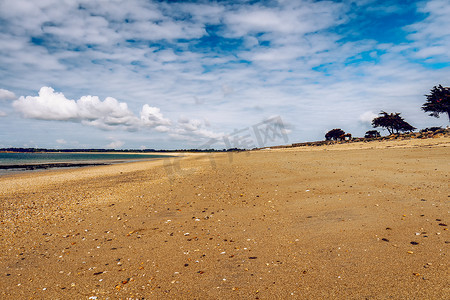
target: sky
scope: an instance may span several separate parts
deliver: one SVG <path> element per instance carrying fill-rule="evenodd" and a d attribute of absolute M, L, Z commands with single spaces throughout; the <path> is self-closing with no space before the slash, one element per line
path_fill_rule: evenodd
<path fill-rule="evenodd" d="M 407 122 L 418 128 L 449 125 L 447 117 L 433 118 L 420 109 L 428 92 L 436 85 L 450 86 L 450 7 L 447 0 L 409 1 L 340 0 L 332 1 L 295 0 L 240 1 L 59 0 L 0 0 L 0 143 L 1 147 L 152 149 L 220 148 L 246 146 L 267 146 L 321 140 L 329 129 L 339 128 L 356 136 L 363 136 L 371 127 L 371 121 L 380 111 L 400 112 Z M 275 134 L 258 139 L 257 128 Z"/>

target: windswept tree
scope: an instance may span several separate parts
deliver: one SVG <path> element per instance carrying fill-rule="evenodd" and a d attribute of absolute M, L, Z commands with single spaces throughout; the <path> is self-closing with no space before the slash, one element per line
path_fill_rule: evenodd
<path fill-rule="evenodd" d="M 365 138 L 376 138 L 381 136 L 379 131 L 377 130 L 370 130 L 365 133 Z"/>
<path fill-rule="evenodd" d="M 388 113 L 381 111 L 378 117 L 374 118 L 372 121 L 372 125 L 374 128 L 381 127 L 387 129 L 390 134 L 402 132 L 408 132 L 417 129 L 411 125 L 404 120 L 400 115 L 400 113 Z"/>
<path fill-rule="evenodd" d="M 343 135 L 346 133 L 341 129 L 333 129 L 326 133 L 325 137 L 327 141 L 330 140 L 341 140 Z"/>
<path fill-rule="evenodd" d="M 434 86 L 429 95 L 425 95 L 428 100 L 423 104 L 422 109 L 426 112 L 430 112 L 430 116 L 436 117 L 438 118 L 441 113 L 447 114 L 450 122 L 450 87 L 442 87 L 442 85 Z"/>

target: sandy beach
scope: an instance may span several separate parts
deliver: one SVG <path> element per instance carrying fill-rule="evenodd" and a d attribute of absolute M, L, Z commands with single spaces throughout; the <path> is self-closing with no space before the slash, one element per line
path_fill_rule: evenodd
<path fill-rule="evenodd" d="M 64 170 L 51 170 L 0 177 L 1 221 L 0 298 L 7 299 L 293 299 L 450 299 L 449 173 L 450 137 L 428 139 L 402 140 L 254 151 L 229 154 L 195 154 L 152 161 Z"/>

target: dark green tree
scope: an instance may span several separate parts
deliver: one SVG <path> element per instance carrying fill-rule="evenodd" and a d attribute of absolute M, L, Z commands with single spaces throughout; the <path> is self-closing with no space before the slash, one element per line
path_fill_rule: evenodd
<path fill-rule="evenodd" d="M 341 140 L 343 135 L 346 133 L 341 129 L 333 129 L 326 133 L 325 137 L 327 141 L 330 140 Z"/>
<path fill-rule="evenodd" d="M 374 118 L 372 121 L 372 126 L 375 128 L 380 127 L 384 128 L 388 130 L 389 134 L 412 131 L 417 129 L 411 125 L 404 120 L 400 115 L 400 113 L 388 113 L 381 111 L 378 117 Z"/>
<path fill-rule="evenodd" d="M 365 133 L 365 138 L 375 138 L 380 137 L 380 132 L 377 130 L 370 130 Z"/>
<path fill-rule="evenodd" d="M 440 130 L 442 130 L 442 127 L 428 127 L 430 128 L 425 128 L 421 130 L 420 129 L 420 133 L 433 132 Z"/>
<path fill-rule="evenodd" d="M 442 87 L 442 85 L 437 85 L 439 86 L 434 86 L 429 95 L 425 95 L 428 100 L 423 104 L 421 108 L 426 112 L 430 112 L 430 116 L 436 117 L 438 118 L 441 113 L 447 114 L 450 122 L 450 87 Z"/>

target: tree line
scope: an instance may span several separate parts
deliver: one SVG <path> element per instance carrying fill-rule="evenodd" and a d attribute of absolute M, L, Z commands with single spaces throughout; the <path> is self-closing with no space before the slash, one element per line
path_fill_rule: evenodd
<path fill-rule="evenodd" d="M 425 95 L 426 101 L 421 108 L 424 112 L 428 112 L 430 116 L 438 118 L 442 114 L 447 114 L 450 122 L 450 88 L 439 85 L 432 88 L 429 95 Z M 388 113 L 384 111 L 381 111 L 378 116 L 373 119 L 371 124 L 375 128 L 382 128 L 387 130 L 391 134 L 403 132 L 411 132 L 417 129 L 411 125 L 402 118 L 400 113 Z M 325 135 L 325 140 L 343 140 L 347 138 L 351 139 L 351 135 L 347 133 L 347 135 L 341 128 L 336 128 L 327 132 Z M 381 136 L 379 130 L 370 130 L 365 133 L 365 138 L 375 138 Z M 424 130 L 434 131 L 441 128 L 439 127 L 432 127 Z"/>

